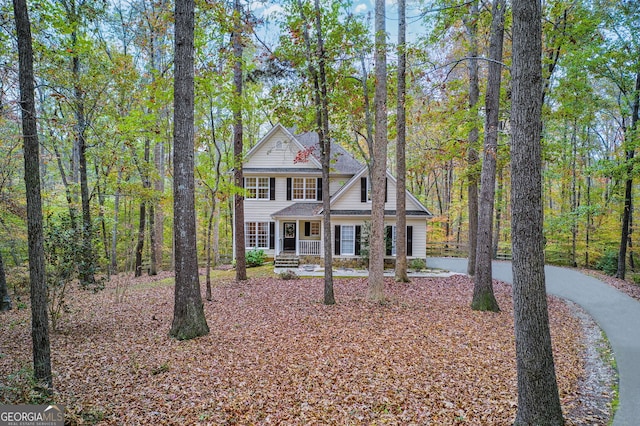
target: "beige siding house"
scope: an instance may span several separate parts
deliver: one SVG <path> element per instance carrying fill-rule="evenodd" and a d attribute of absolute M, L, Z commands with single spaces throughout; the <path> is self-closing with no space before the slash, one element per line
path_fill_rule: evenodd
<path fill-rule="evenodd" d="M 322 172 L 319 156 L 318 135 L 314 133 L 295 134 L 279 124 L 271 129 L 245 157 L 244 165 L 245 213 L 245 242 L 247 250 L 262 249 L 270 258 L 288 254 L 299 256 L 323 256 L 322 199 L 327 194 L 322 194 Z M 340 146 L 333 144 L 330 188 L 333 251 L 336 258 L 356 258 L 360 256 L 363 233 L 371 217 L 371 206 L 368 169 Z M 413 195 L 407 192 L 406 208 L 407 212 L 407 254 L 409 258 L 426 258 L 426 219 L 432 215 Z M 395 218 L 396 179 L 387 172 L 387 200 L 385 206 L 385 227 L 387 235 L 387 257 L 395 256 Z"/>

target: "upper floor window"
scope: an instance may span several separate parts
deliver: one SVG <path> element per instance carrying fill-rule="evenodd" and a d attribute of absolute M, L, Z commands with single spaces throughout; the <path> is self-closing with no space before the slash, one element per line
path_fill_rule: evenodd
<path fill-rule="evenodd" d="M 361 177 L 360 182 L 361 180 L 361 187 L 360 192 L 361 198 L 361 202 L 372 202 L 372 192 L 371 179 L 367 177 Z M 389 179 L 385 178 L 385 204 L 388 200 L 388 180 Z"/>
<path fill-rule="evenodd" d="M 270 199 L 270 179 L 267 177 L 246 177 L 245 179 L 246 199 L 261 199 L 266 200 Z"/>
<path fill-rule="evenodd" d="M 293 178 L 293 200 L 317 200 L 317 178 Z"/>

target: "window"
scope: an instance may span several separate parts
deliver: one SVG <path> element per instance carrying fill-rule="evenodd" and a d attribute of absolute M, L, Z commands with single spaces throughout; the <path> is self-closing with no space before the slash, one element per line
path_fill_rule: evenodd
<path fill-rule="evenodd" d="M 372 202 L 372 196 L 371 179 L 367 177 L 361 177 L 360 182 L 361 180 L 361 186 L 360 190 L 361 198 L 361 202 Z M 387 202 L 388 194 L 388 181 L 385 177 L 385 203 Z"/>
<path fill-rule="evenodd" d="M 390 236 L 390 241 L 386 242 L 387 246 L 389 246 L 390 244 L 391 255 L 394 256 L 396 255 L 396 227 L 397 226 L 393 225 L 389 228 L 391 228 L 389 232 Z"/>
<path fill-rule="evenodd" d="M 317 178 L 293 178 L 293 200 L 316 200 L 317 194 L 316 195 L 317 185 Z"/>
<path fill-rule="evenodd" d="M 385 228 L 385 251 L 387 256 L 396 256 L 397 254 L 396 247 L 397 249 L 397 236 L 396 229 L 397 229 L 395 225 L 387 225 Z M 413 248 L 413 226 L 406 226 L 406 256 L 412 256 Z"/>
<path fill-rule="evenodd" d="M 320 234 L 320 222 L 311 222 L 310 227 L 310 236 L 319 236 Z"/>
<path fill-rule="evenodd" d="M 355 255 L 355 227 L 352 225 L 341 225 L 341 255 Z"/>
<path fill-rule="evenodd" d="M 245 243 L 247 249 L 255 248 L 268 249 L 270 248 L 270 222 L 247 222 L 245 225 Z"/>
<path fill-rule="evenodd" d="M 257 199 L 266 200 L 270 199 L 270 179 L 267 177 L 246 177 L 245 179 L 246 199 Z"/>

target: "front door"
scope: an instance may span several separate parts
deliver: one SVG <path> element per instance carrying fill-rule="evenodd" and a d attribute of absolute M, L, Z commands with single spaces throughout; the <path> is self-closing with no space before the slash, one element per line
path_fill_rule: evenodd
<path fill-rule="evenodd" d="M 284 222 L 283 250 L 288 251 L 295 251 L 296 247 L 296 222 Z"/>

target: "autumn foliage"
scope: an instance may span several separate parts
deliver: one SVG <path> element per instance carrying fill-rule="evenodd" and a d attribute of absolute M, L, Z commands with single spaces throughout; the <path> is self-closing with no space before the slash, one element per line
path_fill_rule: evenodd
<path fill-rule="evenodd" d="M 390 278 L 386 282 L 386 304 L 365 302 L 366 279 L 336 279 L 335 287 L 340 303 L 331 307 L 322 304 L 322 279 L 281 280 L 276 278 L 254 278 L 246 282 L 220 282 L 213 289 L 213 302 L 204 305 L 211 334 L 191 341 L 178 341 L 167 337 L 172 317 L 173 282 L 165 274 L 154 281 L 148 278 L 131 281 L 123 302 L 115 303 L 114 287 L 95 295 L 80 291 L 69 296 L 69 313 L 60 321 L 60 332 L 51 339 L 56 401 L 65 404 L 70 422 L 96 422 L 100 424 L 404 424 L 509 424 L 516 415 L 516 379 L 510 287 L 496 282 L 495 293 L 503 311 L 496 314 L 471 311 L 468 306 L 474 284 L 466 277 L 412 279 L 412 284 L 394 284 Z M 569 413 L 579 404 L 578 381 L 582 373 L 580 324 L 563 302 L 550 298 L 551 325 L 563 408 Z M 30 364 L 28 308 L 0 315 L 2 357 L 0 363 L 1 371 L 12 372 Z"/>

